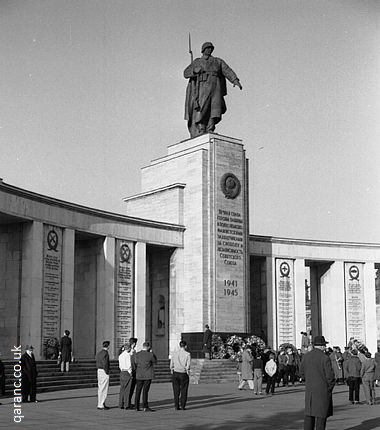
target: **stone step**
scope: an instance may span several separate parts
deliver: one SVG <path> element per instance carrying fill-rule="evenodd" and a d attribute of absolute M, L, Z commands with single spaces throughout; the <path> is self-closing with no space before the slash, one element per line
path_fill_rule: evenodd
<path fill-rule="evenodd" d="M 64 373 L 60 372 L 57 362 L 52 360 L 48 361 L 37 361 L 38 378 L 37 379 L 37 392 L 49 392 L 53 391 L 83 388 L 97 387 L 97 379 L 96 364 L 95 360 L 88 359 L 78 362 L 70 363 L 70 372 Z M 154 383 L 171 382 L 171 376 L 169 364 L 169 360 L 158 360 L 154 368 L 155 374 L 154 378 L 152 382 Z M 15 379 L 13 375 L 15 362 L 8 360 L 3 362 L 5 367 L 6 382 L 5 389 L 5 395 L 13 395 L 13 385 Z M 120 373 L 117 360 L 111 360 L 110 365 L 110 385 L 114 386 L 119 384 Z"/>
<path fill-rule="evenodd" d="M 237 370 L 236 362 L 229 360 L 220 360 L 192 359 L 191 363 L 190 384 L 209 383 L 220 383 L 233 382 L 238 381 Z"/>

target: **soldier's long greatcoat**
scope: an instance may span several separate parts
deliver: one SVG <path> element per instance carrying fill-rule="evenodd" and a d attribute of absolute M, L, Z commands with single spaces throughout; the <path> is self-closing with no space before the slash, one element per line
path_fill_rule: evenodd
<path fill-rule="evenodd" d="M 222 116 L 226 111 L 226 105 L 223 97 L 227 94 L 226 83 L 226 78 L 233 84 L 238 78 L 234 71 L 228 66 L 224 60 L 210 55 L 207 59 L 206 57 L 196 58 L 184 71 L 184 77 L 190 80 L 187 87 L 185 105 L 185 119 L 187 119 L 189 131 L 192 124 L 200 123 L 207 124 L 210 117 L 214 119 L 215 124 L 219 123 Z M 195 72 L 200 70 L 200 74 Z"/>
<path fill-rule="evenodd" d="M 335 384 L 335 379 L 330 358 L 321 350 L 316 348 L 304 355 L 301 364 L 300 373 L 301 377 L 305 378 L 306 391 L 305 394 L 305 415 L 326 418 L 333 415 L 332 390 Z"/>

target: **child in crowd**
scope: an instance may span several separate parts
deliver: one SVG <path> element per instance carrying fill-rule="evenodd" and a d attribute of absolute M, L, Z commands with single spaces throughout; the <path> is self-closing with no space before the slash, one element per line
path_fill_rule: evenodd
<path fill-rule="evenodd" d="M 274 394 L 275 386 L 277 375 L 277 365 L 275 361 L 274 360 L 275 357 L 273 353 L 270 353 L 269 357 L 269 361 L 266 363 L 265 368 L 265 372 L 267 375 L 266 395 L 269 395 L 269 391 L 271 396 Z"/>

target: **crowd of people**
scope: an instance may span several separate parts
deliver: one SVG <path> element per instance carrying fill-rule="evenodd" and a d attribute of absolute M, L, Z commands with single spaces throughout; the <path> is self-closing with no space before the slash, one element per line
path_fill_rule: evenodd
<path fill-rule="evenodd" d="M 296 349 L 292 344 L 284 344 L 276 351 L 267 346 L 263 351 L 256 345 L 244 344 L 238 363 L 239 390 L 243 390 L 246 384 L 255 395 L 264 395 L 274 395 L 276 387 L 285 387 L 299 383 L 306 383 L 305 420 L 305 428 L 314 428 L 315 420 L 321 420 L 321 428 L 325 426 L 327 417 L 332 414 L 332 389 L 335 384 L 348 384 L 348 400 L 352 405 L 360 404 L 360 389 L 362 385 L 366 404 L 373 406 L 376 402 L 375 387 L 380 385 L 380 347 L 374 357 L 363 344 L 352 337 L 342 353 L 340 346 L 328 347 L 323 336 L 317 336 L 312 340 L 302 331 L 301 349 Z M 148 412 L 154 411 L 149 405 L 148 399 L 151 383 L 154 377 L 154 365 L 157 360 L 149 342 L 144 342 L 140 351 L 136 352 L 137 338 L 132 337 L 120 348 L 118 358 L 120 374 L 119 408 Z M 191 359 L 186 342 L 182 340 L 179 344 L 179 348 L 170 355 L 170 366 L 175 410 L 185 410 L 187 401 Z M 21 357 L 22 385 L 22 402 L 37 402 L 36 392 L 37 369 L 32 346 L 27 345 Z M 98 382 L 98 410 L 107 410 L 106 400 L 108 392 L 110 375 L 109 341 L 104 341 L 102 349 L 96 356 L 96 362 Z M 62 371 L 69 371 L 69 363 L 72 357 L 72 342 L 66 329 L 60 345 L 60 362 Z M 206 325 L 203 341 L 203 349 L 206 359 L 211 359 L 211 332 Z M 4 367 L 0 360 L 0 394 L 4 394 Z M 321 386 L 329 389 L 323 395 L 318 392 Z M 320 406 L 320 400 L 323 396 L 327 403 Z M 320 384 L 322 373 L 327 380 Z M 323 370 L 319 375 L 317 371 L 319 365 Z M 139 407 L 142 393 L 142 408 Z M 319 404 L 317 413 L 315 404 Z"/>
<path fill-rule="evenodd" d="M 122 409 L 149 412 L 154 412 L 154 409 L 150 408 L 148 399 L 150 387 L 154 376 L 154 365 L 157 361 L 156 355 L 152 352 L 150 343 L 146 341 L 142 346 L 142 350 L 136 353 L 137 338 L 132 337 L 129 341 L 120 348 L 118 360 L 119 364 L 120 374 L 119 408 Z M 170 364 L 170 368 L 172 375 L 172 384 L 175 410 L 185 410 L 186 408 L 190 369 L 191 356 L 187 350 L 187 345 L 185 341 L 181 341 L 178 349 L 171 355 Z M 110 345 L 110 341 L 104 341 L 102 350 L 96 355 L 96 362 L 98 377 L 98 410 L 106 410 L 110 409 L 106 404 L 106 400 L 108 393 L 109 383 L 110 363 L 108 351 Z M 142 410 L 140 406 L 141 393 L 142 395 Z M 134 394 L 134 403 L 131 402 Z"/>
<path fill-rule="evenodd" d="M 284 344 L 276 351 L 268 347 L 263 351 L 251 345 L 244 345 L 242 355 L 238 362 L 238 368 L 239 382 L 238 389 L 243 390 L 246 384 L 256 395 L 263 394 L 262 384 L 266 382 L 266 395 L 274 395 L 276 387 L 293 385 L 304 382 L 301 372 L 301 366 L 304 356 L 315 347 L 305 332 L 301 332 L 302 337 L 301 348 L 297 350 L 292 344 Z M 336 384 L 347 384 L 349 388 L 349 401 L 353 404 L 359 403 L 360 388 L 362 384 L 366 403 L 375 404 L 375 386 L 380 386 L 380 347 L 374 358 L 366 347 L 352 337 L 342 353 L 340 346 L 326 347 L 324 352 L 330 360 Z"/>
<path fill-rule="evenodd" d="M 290 347 L 276 351 L 273 351 L 270 347 L 265 349 L 264 351 L 260 351 L 248 344 L 243 347 L 243 352 L 237 366 L 238 368 L 239 382 L 238 389 L 242 390 L 246 384 L 253 391 L 255 395 L 259 395 L 263 394 L 262 390 L 263 382 L 266 383 L 266 395 L 273 395 L 275 391 L 275 387 L 284 386 L 288 386 L 289 383 L 294 385 L 300 379 L 299 372 L 301 356 Z"/>
<path fill-rule="evenodd" d="M 246 383 L 256 396 L 263 394 L 263 382 L 266 382 L 265 395 L 271 395 L 275 394 L 275 387 L 293 385 L 297 382 L 305 384 L 305 413 L 304 430 L 325 429 L 327 418 L 333 414 L 332 393 L 335 384 L 348 384 L 348 390 L 349 402 L 354 405 L 359 404 L 360 388 L 362 384 L 366 403 L 373 406 L 376 402 L 375 386 L 380 385 L 380 347 L 374 357 L 362 343 L 352 337 L 342 353 L 339 346 L 327 347 L 328 343 L 323 336 L 315 336 L 312 342 L 305 332 L 301 332 L 302 337 L 300 349 L 296 349 L 292 344 L 283 344 L 278 351 L 274 351 L 269 347 L 262 351 L 254 345 L 244 344 L 242 353 L 238 365 L 239 384 L 238 389 L 243 390 Z"/>
<path fill-rule="evenodd" d="M 301 348 L 297 350 L 293 345 L 285 344 L 275 351 L 268 346 L 263 352 L 251 345 L 244 345 L 242 354 L 238 364 L 239 383 L 238 387 L 241 391 L 246 384 L 256 395 L 263 394 L 262 385 L 266 381 L 266 395 L 273 395 L 276 387 L 293 385 L 304 382 L 300 372 L 302 360 L 306 353 L 313 349 L 313 343 L 309 340 L 305 342 L 308 337 L 305 332 L 301 332 L 302 337 Z M 340 346 L 327 347 L 324 352 L 330 359 L 336 385 L 337 384 L 347 384 L 349 388 L 349 401 L 353 404 L 359 403 L 360 386 L 362 384 L 365 398 L 367 404 L 374 404 L 375 400 L 374 386 L 380 386 L 380 347 L 374 358 L 366 347 L 352 337 L 342 353 Z"/>

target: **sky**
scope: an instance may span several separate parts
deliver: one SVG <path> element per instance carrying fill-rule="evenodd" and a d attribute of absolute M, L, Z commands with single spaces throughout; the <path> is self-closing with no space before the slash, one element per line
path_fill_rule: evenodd
<path fill-rule="evenodd" d="M 380 1 L 374 0 L 132 0 L 0 0 L 0 176 L 6 183 L 51 197 L 126 215 L 123 198 L 140 193 L 140 169 L 155 159 L 166 155 L 168 146 L 190 137 L 183 116 L 186 81 L 182 72 L 190 62 L 187 37 L 190 31 L 194 56 L 199 56 L 202 43 L 209 40 L 216 46 L 213 55 L 224 59 L 240 78 L 243 90 L 228 84 L 227 111 L 215 132 L 243 140 L 250 166 L 250 234 L 290 238 L 371 243 L 380 243 Z"/>

